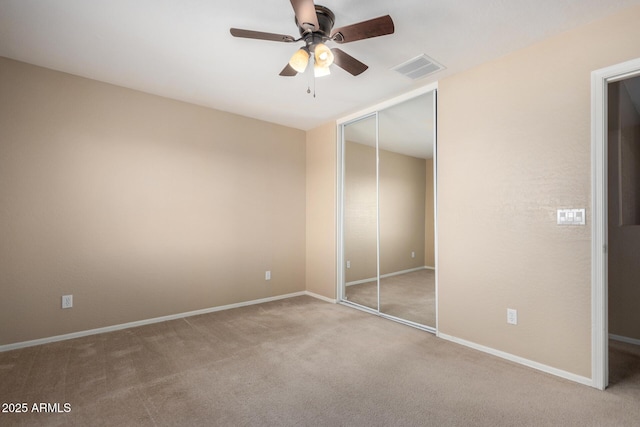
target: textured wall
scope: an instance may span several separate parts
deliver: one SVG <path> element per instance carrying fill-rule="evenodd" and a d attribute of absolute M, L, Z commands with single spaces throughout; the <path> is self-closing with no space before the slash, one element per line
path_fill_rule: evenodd
<path fill-rule="evenodd" d="M 636 7 L 608 18 L 565 33 L 439 82 L 438 131 L 439 330 L 444 333 L 589 378 L 591 374 L 591 252 L 590 77 L 593 70 L 640 57 L 640 8 Z M 587 208 L 587 226 L 556 226 L 557 208 Z M 519 325 L 506 324 L 506 308 L 518 309 Z"/>
<path fill-rule="evenodd" d="M 336 298 L 336 170 L 337 165 L 336 150 L 336 125 L 332 122 L 306 132 L 306 167 L 307 171 L 306 184 L 306 290 L 332 299 Z"/>
<path fill-rule="evenodd" d="M 305 132 L 162 98 L 0 58 L 0 295 L 0 345 L 305 290 Z M 68 311 L 60 308 L 62 294 L 74 295 L 74 307 Z M 264 281 L 265 270 L 272 270 L 272 281 Z"/>

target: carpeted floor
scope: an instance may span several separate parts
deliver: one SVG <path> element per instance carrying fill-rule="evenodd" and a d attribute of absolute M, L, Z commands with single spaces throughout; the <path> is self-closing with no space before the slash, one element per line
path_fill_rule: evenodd
<path fill-rule="evenodd" d="M 425 269 L 418 271 L 382 278 L 380 282 L 380 312 L 420 324 L 432 327 L 436 327 L 435 300 L 435 270 Z M 375 281 L 346 287 L 346 299 L 364 306 L 377 309 L 377 285 Z"/>
<path fill-rule="evenodd" d="M 634 346 L 620 345 L 619 357 L 612 353 L 612 365 L 621 369 L 610 389 L 604 393 L 439 339 L 432 334 L 343 306 L 326 303 L 309 297 L 299 297 L 290 299 L 12 351 L 0 354 L 0 402 L 27 403 L 30 411 L 22 414 L 0 413 L 0 425 L 155 426 L 445 426 L 509 426 L 522 425 L 551 426 L 637 426 L 640 415 L 639 353 Z M 32 404 L 38 402 L 69 404 L 70 413 L 31 413 Z"/>

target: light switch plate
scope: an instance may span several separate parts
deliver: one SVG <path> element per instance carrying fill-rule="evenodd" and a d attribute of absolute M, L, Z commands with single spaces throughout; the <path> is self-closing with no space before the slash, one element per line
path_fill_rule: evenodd
<path fill-rule="evenodd" d="M 585 221 L 586 213 L 584 208 L 580 209 L 557 209 L 557 225 L 585 225 Z"/>

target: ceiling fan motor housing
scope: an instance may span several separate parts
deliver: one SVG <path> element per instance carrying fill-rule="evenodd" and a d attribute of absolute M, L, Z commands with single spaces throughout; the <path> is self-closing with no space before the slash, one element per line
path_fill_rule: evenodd
<path fill-rule="evenodd" d="M 299 29 L 300 35 L 306 40 L 305 34 L 313 33 L 317 34 L 318 33 L 326 39 L 328 39 L 330 35 L 335 22 L 335 15 L 331 10 L 324 6 L 319 5 L 315 5 L 316 14 L 320 28 L 311 30 L 307 29 L 299 23 L 297 18 L 295 18 L 295 22 Z"/>

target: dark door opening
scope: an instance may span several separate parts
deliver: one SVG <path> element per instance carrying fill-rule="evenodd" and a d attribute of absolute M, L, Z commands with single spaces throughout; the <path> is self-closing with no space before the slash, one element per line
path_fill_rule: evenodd
<path fill-rule="evenodd" d="M 608 275 L 609 386 L 614 386 L 623 382 L 634 381 L 640 384 L 640 76 L 608 83 L 608 141 L 607 145 Z"/>

